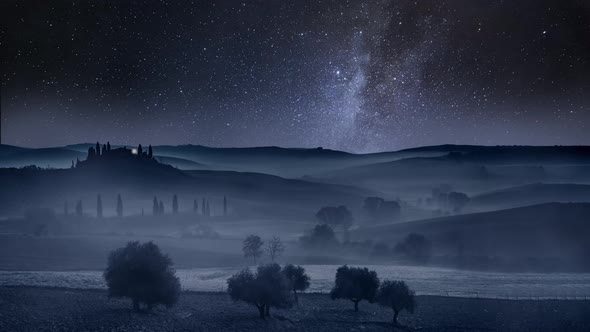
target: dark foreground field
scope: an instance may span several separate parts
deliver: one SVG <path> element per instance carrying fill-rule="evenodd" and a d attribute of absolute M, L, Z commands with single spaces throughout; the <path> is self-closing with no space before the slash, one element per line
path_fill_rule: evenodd
<path fill-rule="evenodd" d="M 158 308 L 150 313 L 135 313 L 131 311 L 129 301 L 108 299 L 105 291 L 22 287 L 0 287 L 0 331 L 284 331 L 391 331 L 391 312 L 374 304 L 361 303 L 359 312 L 355 314 L 349 301 L 333 301 L 325 294 L 305 294 L 300 297 L 300 305 L 288 311 L 275 310 L 272 318 L 265 321 L 258 319 L 256 308 L 240 303 L 232 303 L 225 293 L 201 293 L 187 292 L 183 294 L 178 305 L 171 309 Z M 560 301 L 552 300 L 536 301 L 451 298 L 422 296 L 418 298 L 418 308 L 414 315 L 403 315 L 400 321 L 408 327 L 401 330 L 430 331 L 590 331 L 590 301 Z"/>

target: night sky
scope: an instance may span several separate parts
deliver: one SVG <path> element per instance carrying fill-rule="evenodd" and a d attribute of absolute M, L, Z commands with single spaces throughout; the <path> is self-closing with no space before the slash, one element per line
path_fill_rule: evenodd
<path fill-rule="evenodd" d="M 5 0 L 0 4 L 2 65 L 2 143 L 36 147 L 108 140 L 117 144 L 198 144 L 212 146 L 249 146 L 322 147 L 358 152 L 378 151 L 445 143 L 474 144 L 590 144 L 590 0 L 424 1 L 318 1 L 21 1 Z"/>

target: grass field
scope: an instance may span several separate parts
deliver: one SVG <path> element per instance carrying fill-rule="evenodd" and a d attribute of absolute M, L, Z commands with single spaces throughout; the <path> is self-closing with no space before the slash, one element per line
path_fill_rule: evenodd
<path fill-rule="evenodd" d="M 399 331 L 403 330 L 416 331 L 588 331 L 590 327 L 590 301 L 567 301 L 545 300 L 539 301 L 454 298 L 430 296 L 418 296 L 418 308 L 412 316 L 404 312 L 400 317 L 400 323 L 406 327 L 391 329 L 391 310 L 361 301 L 359 313 L 354 313 L 351 301 L 332 301 L 326 294 L 305 294 L 300 297 L 300 305 L 288 310 L 271 311 L 273 318 L 264 321 L 258 318 L 256 309 L 245 304 L 232 302 L 226 293 L 208 293 L 184 292 L 176 306 L 170 309 L 159 307 L 150 313 L 135 313 L 130 310 L 130 302 L 122 299 L 109 299 L 104 290 L 78 290 L 53 288 L 19 287 L 0 287 L 0 331 L 257 331 Z"/>

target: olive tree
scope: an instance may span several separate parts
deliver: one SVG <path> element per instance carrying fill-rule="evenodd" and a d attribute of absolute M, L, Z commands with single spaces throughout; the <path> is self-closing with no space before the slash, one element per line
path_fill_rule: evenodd
<path fill-rule="evenodd" d="M 416 305 L 415 298 L 415 292 L 410 289 L 404 281 L 395 281 L 385 280 L 380 287 L 376 299 L 377 303 L 383 306 L 392 308 L 394 314 L 393 319 L 393 324 L 397 324 L 397 319 L 400 312 L 406 310 L 411 313 L 413 313 Z"/>
<path fill-rule="evenodd" d="M 297 291 L 305 291 L 310 285 L 310 280 L 309 276 L 305 273 L 305 269 L 301 266 L 295 266 L 291 264 L 287 264 L 289 265 L 284 266 L 282 271 L 289 283 L 289 286 L 294 296 L 295 302 L 298 302 L 298 298 Z"/>
<path fill-rule="evenodd" d="M 373 304 L 380 283 L 376 271 L 370 271 L 366 268 L 354 267 L 349 267 L 345 265 L 337 269 L 335 280 L 335 284 L 330 293 L 332 299 L 347 299 L 353 301 L 355 311 L 358 311 L 358 303 L 363 300 L 366 300 Z"/>
<path fill-rule="evenodd" d="M 257 307 L 260 318 L 270 317 L 270 308 L 289 308 L 293 306 L 293 301 L 290 295 L 290 291 L 289 283 L 278 264 L 273 263 L 266 265 L 258 266 L 256 273 L 251 272 L 249 269 L 245 269 L 229 278 L 227 281 L 228 286 L 227 291 L 233 301 L 242 301 Z"/>
<path fill-rule="evenodd" d="M 150 310 L 154 305 L 161 304 L 170 307 L 176 303 L 180 294 L 180 283 L 172 267 L 173 263 L 169 257 L 161 252 L 158 246 L 152 242 L 142 243 L 137 241 L 129 243 L 124 247 L 115 250 L 110 253 L 108 260 L 108 265 L 104 273 L 104 277 L 108 287 L 109 297 L 126 297 L 131 298 L 134 311 L 138 311 L 143 302 Z"/>

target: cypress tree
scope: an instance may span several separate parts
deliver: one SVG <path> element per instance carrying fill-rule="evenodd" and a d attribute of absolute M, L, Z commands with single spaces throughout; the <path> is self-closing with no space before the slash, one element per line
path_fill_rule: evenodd
<path fill-rule="evenodd" d="M 205 198 L 202 198 L 201 209 L 201 214 L 204 216 L 206 216 L 206 203 Z"/>
<path fill-rule="evenodd" d="M 143 149 L 141 144 L 139 144 L 137 151 L 137 155 L 140 156 L 143 154 Z"/>
<path fill-rule="evenodd" d="M 82 200 L 79 200 L 76 205 L 76 214 L 78 217 L 82 217 L 83 215 L 83 213 Z"/>
<path fill-rule="evenodd" d="M 107 151 L 111 151 L 111 149 L 110 142 L 107 142 Z"/>
<path fill-rule="evenodd" d="M 102 218 L 103 216 L 103 211 L 102 202 L 100 194 L 97 197 L 97 216 L 98 218 Z"/>
<path fill-rule="evenodd" d="M 100 155 L 100 145 L 98 141 L 97 140 L 95 151 L 96 149 L 96 156 L 99 157 Z"/>
<path fill-rule="evenodd" d="M 160 214 L 159 211 L 160 211 L 158 201 L 156 196 L 154 196 L 153 203 L 153 215 L 156 216 Z"/>
<path fill-rule="evenodd" d="M 178 212 L 178 199 L 176 194 L 174 194 L 173 197 L 172 208 L 173 214 L 177 214 Z"/>
<path fill-rule="evenodd" d="M 120 194 L 118 194 L 117 199 L 117 215 L 119 218 L 123 217 L 123 204 L 122 199 Z"/>
<path fill-rule="evenodd" d="M 159 211 L 160 215 L 164 215 L 165 211 L 164 210 L 164 205 L 162 201 L 160 201 L 159 206 Z"/>
<path fill-rule="evenodd" d="M 148 152 L 148 157 L 151 159 L 153 156 L 153 152 L 152 147 L 153 146 L 149 145 Z"/>
<path fill-rule="evenodd" d="M 95 158 L 96 156 L 96 150 L 92 147 L 91 146 L 88 150 L 88 153 L 87 160 L 91 160 Z"/>
<path fill-rule="evenodd" d="M 193 206 L 193 211 L 195 214 L 198 213 L 198 203 L 196 199 L 194 199 Z"/>

